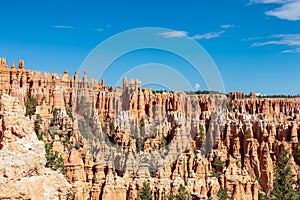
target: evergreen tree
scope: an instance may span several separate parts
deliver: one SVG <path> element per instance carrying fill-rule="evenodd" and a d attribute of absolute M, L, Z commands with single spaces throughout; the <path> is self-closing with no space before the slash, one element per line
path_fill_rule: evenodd
<path fill-rule="evenodd" d="M 269 200 L 269 199 L 267 195 L 260 192 L 258 194 L 258 200 Z"/>
<path fill-rule="evenodd" d="M 186 188 L 182 185 L 180 185 L 180 187 L 178 189 L 178 194 L 176 195 L 176 199 L 179 200 L 188 200 L 192 198 L 190 198 L 191 196 L 189 192 L 188 192 Z"/>
<path fill-rule="evenodd" d="M 198 141 L 199 143 L 199 147 L 201 147 L 203 143 L 204 143 L 206 138 L 206 133 L 205 135 L 204 129 L 202 125 L 200 125 L 199 128 L 199 137 Z"/>
<path fill-rule="evenodd" d="M 171 193 L 169 193 L 167 198 L 169 199 L 167 200 L 189 200 L 191 199 L 191 195 L 183 185 L 180 185 L 178 189 L 178 193 L 176 195 Z"/>
<path fill-rule="evenodd" d="M 48 168 L 50 168 L 54 170 L 58 170 L 63 174 L 65 174 L 66 173 L 64 163 L 64 161 L 61 155 L 58 154 L 58 152 L 51 152 L 52 146 L 53 146 L 52 143 L 47 143 L 45 144 L 46 158 L 47 159 L 46 166 Z"/>
<path fill-rule="evenodd" d="M 297 199 L 296 191 L 293 189 L 292 184 L 293 180 L 292 182 L 291 170 L 290 161 L 291 155 L 286 151 L 284 151 L 281 155 L 279 159 L 277 160 L 275 168 L 275 177 L 273 185 L 273 190 L 271 191 L 271 195 L 272 199 L 279 200 L 288 200 Z"/>
<path fill-rule="evenodd" d="M 140 200 L 151 200 L 153 199 L 150 189 L 149 184 L 145 181 L 143 184 L 143 186 L 141 190 L 138 194 L 137 199 Z"/>
<path fill-rule="evenodd" d="M 220 188 L 218 191 L 217 195 L 219 198 L 219 200 L 225 200 L 230 199 L 230 198 L 227 193 L 227 189 L 225 188 Z"/>
<path fill-rule="evenodd" d="M 35 98 L 30 96 L 30 95 L 28 92 L 26 95 L 26 98 L 27 96 L 25 104 L 26 110 L 25 116 L 29 116 L 31 119 L 31 116 L 35 114 L 36 110 L 37 102 Z"/>
<path fill-rule="evenodd" d="M 37 113 L 36 118 L 34 124 L 34 129 L 37 134 L 40 132 L 41 128 L 41 126 L 40 126 L 42 122 L 42 119 L 40 115 L 38 114 Z"/>

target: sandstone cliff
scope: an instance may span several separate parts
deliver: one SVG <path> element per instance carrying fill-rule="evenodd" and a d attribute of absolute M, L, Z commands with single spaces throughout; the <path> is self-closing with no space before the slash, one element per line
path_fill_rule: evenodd
<path fill-rule="evenodd" d="M 103 80 L 99 83 L 95 80 L 88 81 L 86 75 L 79 81 L 77 73 L 70 78 L 67 71 L 61 76 L 28 71 L 24 67 L 24 62 L 20 62 L 19 69 L 7 67 L 5 60 L 1 60 L 0 75 L 1 94 L 10 94 L 18 99 L 23 110 L 29 97 L 37 100 L 36 111 L 31 120 L 31 125 L 39 125 L 38 133 L 46 144 L 51 144 L 53 152 L 59 152 L 64 159 L 67 180 L 72 186 L 71 197 L 75 199 L 135 199 L 145 180 L 149 185 L 155 199 L 164 199 L 167 193 L 176 193 L 180 185 L 184 185 L 192 195 L 193 199 L 215 198 L 220 188 L 226 188 L 229 196 L 233 199 L 258 199 L 258 192 L 269 193 L 273 186 L 274 166 L 282 150 L 288 150 L 293 156 L 291 160 L 292 176 L 295 181 L 299 175 L 298 141 L 300 132 L 299 121 L 300 98 L 261 98 L 252 93 L 247 97 L 242 93 L 233 92 L 227 96 L 219 94 L 189 94 L 182 92 L 154 92 L 150 89 L 142 90 L 140 81 L 134 80 L 129 82 L 124 77 L 122 89 L 105 86 Z M 24 136 L 29 132 L 21 131 Z"/>
<path fill-rule="evenodd" d="M 34 199 L 38 200 L 43 199 L 66 199 L 70 188 L 70 184 L 66 180 L 63 175 L 59 172 L 52 171 L 51 169 L 45 168 L 46 160 L 44 143 L 38 140 L 29 120 L 24 115 L 24 108 L 21 107 L 17 99 L 4 94 L 1 96 L 0 135 L 0 199 Z"/>

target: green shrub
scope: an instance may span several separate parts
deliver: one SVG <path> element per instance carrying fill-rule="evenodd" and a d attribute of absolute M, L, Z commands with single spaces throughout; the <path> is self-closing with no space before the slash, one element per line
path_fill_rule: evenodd
<path fill-rule="evenodd" d="M 215 168 L 212 168 L 212 177 L 214 177 L 219 178 L 222 174 L 222 172 L 218 171 L 217 172 Z"/>
<path fill-rule="evenodd" d="M 151 177 L 156 177 L 156 167 L 152 166 L 148 166 L 148 169 Z"/>
<path fill-rule="evenodd" d="M 80 146 L 77 142 L 74 147 L 77 151 L 78 150 L 80 149 Z"/>
<path fill-rule="evenodd" d="M 256 179 L 260 186 L 262 184 L 261 179 L 258 177 L 256 177 Z"/>
<path fill-rule="evenodd" d="M 40 126 L 42 122 L 42 119 L 40 115 L 38 114 L 37 113 L 36 118 L 34 124 L 34 129 L 37 134 L 40 132 L 41 128 Z"/>
<path fill-rule="evenodd" d="M 71 121 L 74 121 L 73 112 L 72 114 L 72 109 L 68 107 L 69 108 L 66 108 L 67 115 L 73 120 Z"/>
<path fill-rule="evenodd" d="M 74 193 L 70 191 L 70 192 L 67 193 L 66 198 L 68 200 L 73 200 L 75 198 L 75 194 Z"/>
<path fill-rule="evenodd" d="M 140 192 L 138 193 L 137 200 L 151 200 L 153 199 L 149 185 L 146 181 L 145 183 L 144 181 L 143 186 Z"/>
<path fill-rule="evenodd" d="M 179 185 L 181 186 L 178 188 L 178 194 L 176 195 L 176 199 L 179 200 L 187 200 L 191 199 L 191 194 L 187 191 L 186 187 L 182 186 L 184 185 Z"/>
<path fill-rule="evenodd" d="M 68 144 L 70 143 L 70 139 L 69 135 L 66 135 L 65 138 L 65 143 Z"/>
<path fill-rule="evenodd" d="M 218 191 L 217 195 L 219 198 L 219 200 L 225 200 L 230 199 L 230 198 L 227 193 L 227 189 L 225 188 L 220 188 Z"/>
<path fill-rule="evenodd" d="M 50 168 L 54 170 L 58 170 L 63 174 L 65 174 L 65 170 L 64 161 L 62 157 L 57 153 L 59 152 L 51 152 L 52 147 L 52 143 L 48 143 L 46 144 L 45 145 L 46 157 L 47 161 L 46 163 L 46 167 Z"/>
<path fill-rule="evenodd" d="M 37 135 L 38 140 L 43 141 L 43 133 L 36 133 Z"/>
<path fill-rule="evenodd" d="M 187 191 L 186 187 L 181 184 L 179 187 L 176 195 L 171 193 L 169 193 L 167 199 L 170 200 L 190 200 L 191 198 L 191 194 Z"/>
<path fill-rule="evenodd" d="M 224 162 L 219 159 L 216 158 L 212 164 L 213 165 L 217 167 L 222 167 L 226 164 Z"/>
<path fill-rule="evenodd" d="M 26 100 L 25 105 L 26 109 L 25 116 L 29 116 L 31 120 L 31 116 L 35 114 L 36 110 L 37 102 L 35 98 L 30 96 L 30 95 L 28 92 L 26 95 Z"/>
<path fill-rule="evenodd" d="M 199 141 L 199 147 L 201 147 L 204 142 L 206 138 L 206 133 L 205 135 L 204 129 L 202 125 L 200 125 L 199 128 L 199 138 L 198 143 Z"/>
<path fill-rule="evenodd" d="M 136 146 L 137 152 L 139 152 L 144 151 L 145 139 L 143 138 L 136 138 Z"/>
<path fill-rule="evenodd" d="M 258 200 L 269 200 L 269 199 L 267 195 L 260 192 L 258 194 Z"/>

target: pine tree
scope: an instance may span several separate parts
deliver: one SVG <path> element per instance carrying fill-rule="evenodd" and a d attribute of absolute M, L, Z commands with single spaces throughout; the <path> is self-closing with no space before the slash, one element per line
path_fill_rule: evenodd
<path fill-rule="evenodd" d="M 52 143 L 47 143 L 46 145 L 45 143 L 46 159 L 47 159 L 46 166 L 48 168 L 50 168 L 54 170 L 58 170 L 63 174 L 65 174 L 66 173 L 64 163 L 64 161 L 61 155 L 58 154 L 58 152 L 51 152 L 52 147 L 53 147 Z"/>
<path fill-rule="evenodd" d="M 293 189 L 292 184 L 293 183 L 291 174 L 291 170 L 290 161 L 291 155 L 286 151 L 284 151 L 281 155 L 279 159 L 277 160 L 275 168 L 275 177 L 273 185 L 273 189 L 271 192 L 271 198 L 277 200 L 288 200 L 297 199 L 296 191 Z"/>
<path fill-rule="evenodd" d="M 227 193 L 227 189 L 225 188 L 220 188 L 218 191 L 217 195 L 219 198 L 219 200 L 225 200 L 230 199 L 230 198 Z"/>
<path fill-rule="evenodd" d="M 35 98 L 30 96 L 30 95 L 28 92 L 26 95 L 26 100 L 25 104 L 26 110 L 25 116 L 29 116 L 30 120 L 31 118 L 31 116 L 35 114 L 36 110 L 37 102 Z"/>
<path fill-rule="evenodd" d="M 178 189 L 178 193 L 176 195 L 171 193 L 168 194 L 167 199 L 170 200 L 189 200 L 191 199 L 191 195 L 186 188 L 187 187 L 185 187 L 181 184 Z"/>
<path fill-rule="evenodd" d="M 145 181 L 143 184 L 143 186 L 141 190 L 138 194 L 137 199 L 140 200 L 151 200 L 153 199 L 150 189 L 149 184 Z"/>
<path fill-rule="evenodd" d="M 191 199 L 191 195 L 190 194 L 187 190 L 183 185 L 180 185 L 178 189 L 178 194 L 176 195 L 176 199 L 179 200 L 189 200 Z"/>

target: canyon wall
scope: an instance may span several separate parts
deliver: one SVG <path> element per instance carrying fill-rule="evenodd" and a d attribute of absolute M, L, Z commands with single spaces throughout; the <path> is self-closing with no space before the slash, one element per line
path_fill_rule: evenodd
<path fill-rule="evenodd" d="M 104 86 L 104 81 L 88 80 L 85 74 L 80 81 L 77 73 L 70 78 L 66 70 L 62 76 L 46 74 L 42 75 L 38 72 L 34 72 L 25 69 L 24 61 L 20 61 L 17 70 L 14 63 L 9 69 L 4 59 L 0 61 L 0 92 L 3 98 L 15 97 L 23 111 L 18 114 L 24 116 L 29 97 L 37 101 L 36 110 L 32 117 L 24 119 L 34 128 L 45 144 L 52 144 L 52 152 L 57 152 L 63 157 L 66 173 L 65 178 L 72 186 L 69 198 L 81 200 L 92 199 L 135 199 L 144 182 L 148 183 L 155 199 L 164 199 L 168 193 L 176 193 L 181 184 L 190 192 L 193 199 L 205 199 L 216 196 L 220 188 L 226 188 L 229 196 L 233 199 L 258 199 L 258 193 L 268 193 L 272 190 L 275 164 L 281 153 L 286 150 L 293 155 L 291 159 L 292 175 L 295 182 L 299 175 L 298 141 L 300 129 L 299 118 L 300 98 L 269 98 L 257 97 L 253 92 L 247 98 L 244 93 L 232 92 L 228 96 L 221 94 L 193 94 L 182 92 L 155 92 L 150 89 L 141 89 L 141 81 L 135 80 L 128 81 L 124 76 L 122 89 Z M 14 143 L 9 141 L 5 144 L 1 142 L 0 153 L 6 145 Z M 32 135 L 32 131 L 20 131 L 22 135 Z M 5 141 L 5 134 L 1 133 L 0 141 Z M 1 103 L 1 110 L 5 110 L 7 105 Z M 14 161 L 7 160 L 3 162 L 9 165 Z M 6 172 L 2 170 L 0 177 L 5 177 Z M 36 144 L 41 144 L 37 140 L 29 139 Z M 20 125 L 14 126 L 20 129 Z"/>

